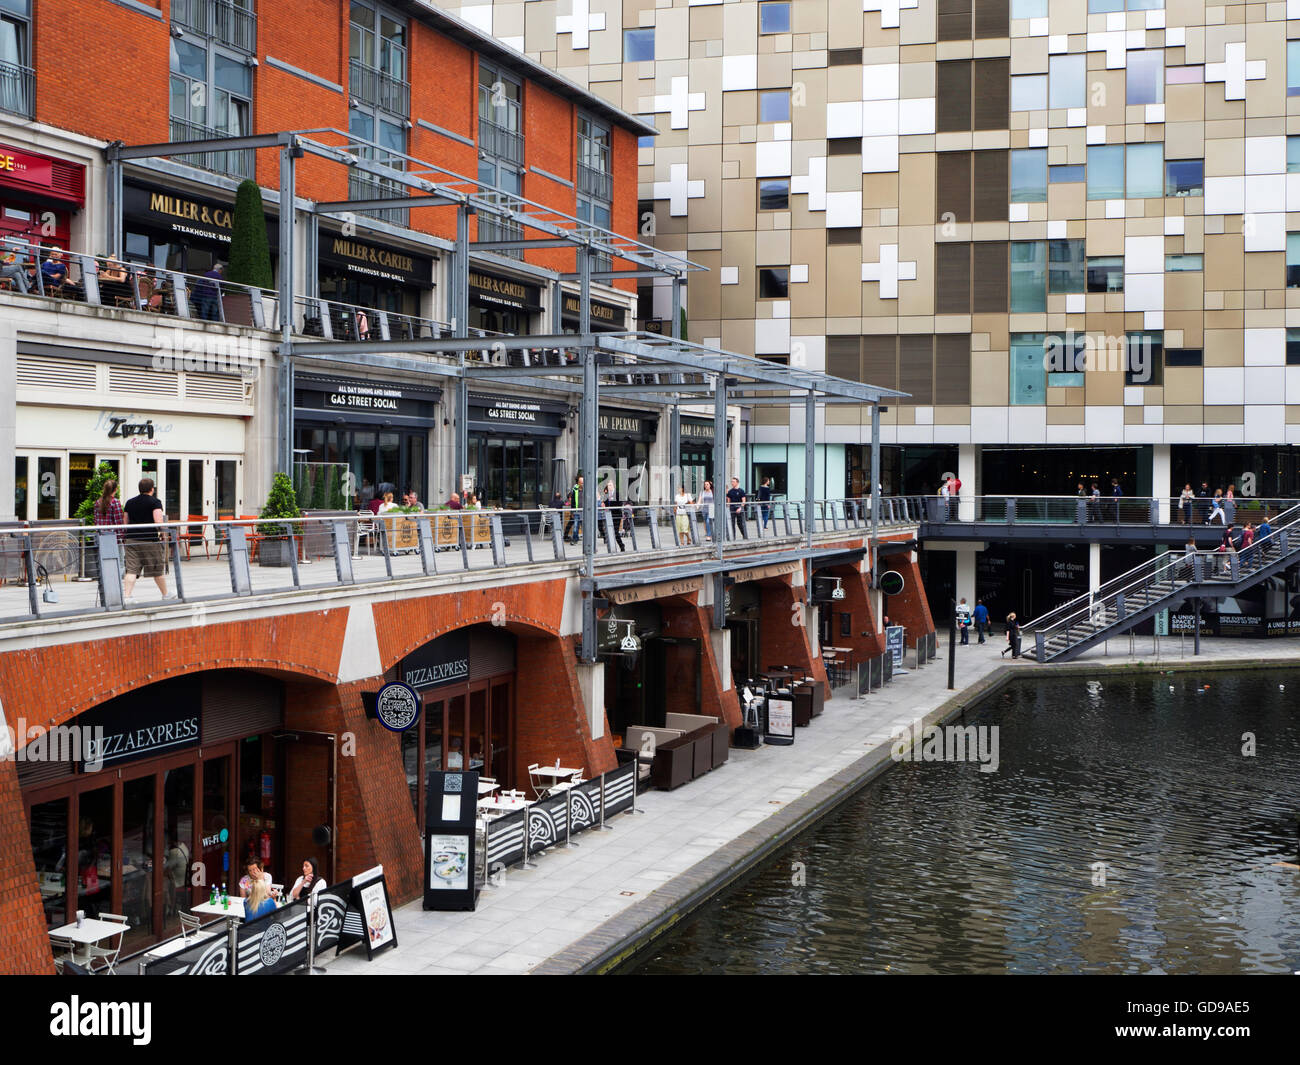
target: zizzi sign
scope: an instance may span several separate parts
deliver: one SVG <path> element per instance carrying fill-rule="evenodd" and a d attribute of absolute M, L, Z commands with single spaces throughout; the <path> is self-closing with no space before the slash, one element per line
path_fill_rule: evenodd
<path fill-rule="evenodd" d="M 151 418 L 141 422 L 132 422 L 128 418 L 117 416 L 110 416 L 107 437 L 112 438 L 128 439 L 137 436 L 143 436 L 152 440 L 155 434 L 154 425 Z"/>

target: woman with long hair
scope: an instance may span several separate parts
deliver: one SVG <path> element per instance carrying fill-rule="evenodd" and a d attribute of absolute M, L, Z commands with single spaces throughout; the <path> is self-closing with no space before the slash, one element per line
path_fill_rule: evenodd
<path fill-rule="evenodd" d="M 309 894 L 313 894 L 326 886 L 324 879 L 320 875 L 317 860 L 313 856 L 303 862 L 302 873 L 295 882 L 289 894 L 290 901 L 295 901 Z"/>
<path fill-rule="evenodd" d="M 270 894 L 270 888 L 264 880 L 258 879 L 251 882 L 248 895 L 244 903 L 244 921 L 251 921 L 276 911 L 276 903 Z"/>
<path fill-rule="evenodd" d="M 93 510 L 93 518 L 95 526 L 118 526 L 126 524 L 121 503 L 116 496 L 118 483 L 115 479 L 110 477 L 104 481 L 100 496 L 96 499 Z"/>

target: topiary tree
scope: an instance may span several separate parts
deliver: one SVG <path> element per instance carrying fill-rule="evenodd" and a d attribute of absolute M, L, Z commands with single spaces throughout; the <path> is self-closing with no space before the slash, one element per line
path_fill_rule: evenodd
<path fill-rule="evenodd" d="M 345 500 L 343 486 L 343 475 L 344 467 L 340 464 L 336 464 L 331 467 L 331 474 L 329 496 L 329 508 L 336 510 L 350 509 L 350 500 Z"/>
<path fill-rule="evenodd" d="M 101 462 L 96 469 L 87 487 L 87 494 L 74 513 L 74 517 L 84 525 L 94 525 L 94 505 L 102 493 L 104 482 L 109 479 L 118 480 L 117 475 L 112 466 L 106 462 Z M 119 483 L 119 499 L 121 498 Z"/>
<path fill-rule="evenodd" d="M 274 285 L 263 204 L 260 189 L 255 181 L 247 179 L 238 186 L 233 215 L 231 249 L 226 281 L 267 290 Z"/>
<path fill-rule="evenodd" d="M 288 519 L 302 517 L 292 482 L 284 472 L 275 474 L 272 486 L 259 516 L 263 519 Z M 263 535 L 271 536 L 282 535 L 286 532 L 288 523 L 282 522 L 268 522 L 262 525 L 259 530 Z"/>

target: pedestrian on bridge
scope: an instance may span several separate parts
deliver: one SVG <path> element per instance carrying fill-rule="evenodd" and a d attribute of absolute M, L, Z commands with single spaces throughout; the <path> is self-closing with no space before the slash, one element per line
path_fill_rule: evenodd
<path fill-rule="evenodd" d="M 1223 494 L 1221 489 L 1217 489 L 1211 502 L 1211 510 L 1205 524 L 1212 524 L 1217 516 L 1221 525 L 1226 526 L 1227 522 L 1223 506 Z"/>
<path fill-rule="evenodd" d="M 1005 624 L 1008 647 L 1002 652 L 1002 656 L 1006 655 L 1007 651 L 1011 652 L 1013 659 L 1020 657 L 1020 646 L 1021 642 L 1020 629 L 1016 613 L 1012 612 L 1007 615 Z"/>
<path fill-rule="evenodd" d="M 1189 524 L 1192 520 L 1195 495 L 1190 484 L 1186 484 L 1182 493 L 1179 498 L 1179 505 L 1180 519 L 1183 524 Z"/>
<path fill-rule="evenodd" d="M 963 596 L 956 608 L 956 620 L 961 633 L 960 643 L 964 646 L 969 644 L 969 630 L 971 623 L 971 609 Z"/>
<path fill-rule="evenodd" d="M 989 626 L 989 615 L 988 610 L 982 600 L 978 600 L 974 609 L 973 616 L 978 638 L 978 643 L 983 645 L 986 641 L 986 636 Z"/>

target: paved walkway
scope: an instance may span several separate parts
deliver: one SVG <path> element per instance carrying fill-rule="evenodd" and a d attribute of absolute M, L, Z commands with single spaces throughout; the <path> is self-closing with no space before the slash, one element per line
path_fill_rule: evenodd
<path fill-rule="evenodd" d="M 354 973 L 477 973 L 570 972 L 599 961 L 697 897 L 799 831 L 888 760 L 889 738 L 894 727 L 935 713 L 955 695 L 957 704 L 970 702 L 1013 664 L 999 653 L 1005 644 L 996 639 L 957 650 L 956 693 L 947 691 L 946 640 L 936 662 L 896 678 L 882 691 L 862 700 L 834 697 L 809 727 L 798 729 L 794 746 L 731 751 L 729 764 L 673 792 L 649 791 L 638 798 L 639 813 L 618 815 L 609 831 L 590 831 L 575 838 L 576 846 L 543 852 L 529 869 L 513 867 L 482 892 L 476 912 L 424 912 L 417 901 L 394 912 L 399 946 L 368 962 L 358 950 L 324 962 L 331 971 Z M 1269 660 L 1300 666 L 1300 645 L 1281 640 L 1202 640 L 1202 663 L 1222 666 Z M 1071 673 L 1154 661 L 1151 637 L 1136 638 L 1136 655 L 1129 657 L 1127 637 L 1062 668 L 1017 661 L 1014 672 Z M 1186 661 L 1178 659 L 1177 639 L 1161 639 L 1161 662 L 1170 668 L 1194 664 L 1188 640 Z"/>

